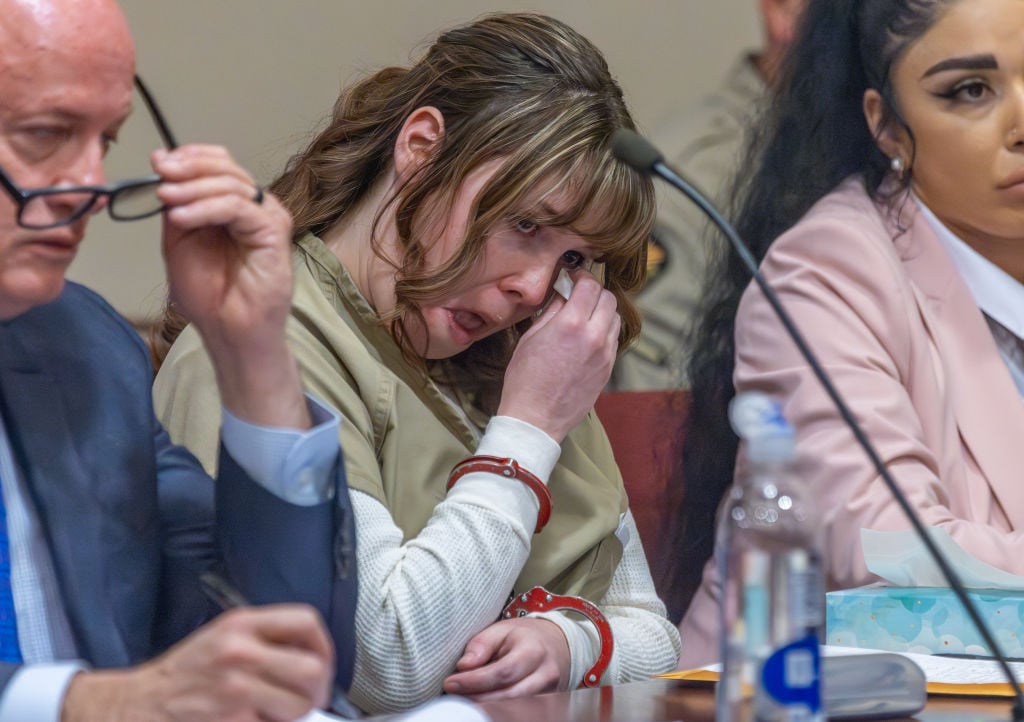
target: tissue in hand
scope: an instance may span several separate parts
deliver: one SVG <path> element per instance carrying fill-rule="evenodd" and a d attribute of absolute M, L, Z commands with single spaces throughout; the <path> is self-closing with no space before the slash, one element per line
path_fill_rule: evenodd
<path fill-rule="evenodd" d="M 567 270 L 563 268 L 560 271 L 553 285 L 553 289 L 566 300 L 568 300 L 574 286 L 574 283 Z"/>

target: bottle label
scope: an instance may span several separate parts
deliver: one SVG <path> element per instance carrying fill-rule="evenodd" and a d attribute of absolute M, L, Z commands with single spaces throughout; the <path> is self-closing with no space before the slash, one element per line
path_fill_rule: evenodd
<path fill-rule="evenodd" d="M 778 704 L 787 707 L 805 707 L 810 716 L 818 713 L 821 708 L 820 679 L 820 664 L 819 641 L 813 633 L 775 651 L 764 662 L 761 673 L 762 686 L 767 695 Z"/>
<path fill-rule="evenodd" d="M 811 629 L 824 625 L 824 606 L 825 594 L 819 565 L 806 550 L 794 550 L 790 557 L 790 567 L 787 587 L 789 595 L 789 613 L 791 621 L 796 628 Z"/>

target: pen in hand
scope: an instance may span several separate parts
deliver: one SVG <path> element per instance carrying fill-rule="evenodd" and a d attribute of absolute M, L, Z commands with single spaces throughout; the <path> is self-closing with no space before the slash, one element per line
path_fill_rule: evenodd
<path fill-rule="evenodd" d="M 239 607 L 250 606 L 247 600 L 236 587 L 223 576 L 215 572 L 208 571 L 200 574 L 199 579 L 201 587 L 205 595 L 222 609 L 227 610 Z M 335 684 L 332 689 L 332 696 L 331 705 L 332 711 L 346 719 L 355 720 L 361 719 L 363 715 L 347 698 L 346 693 Z"/>

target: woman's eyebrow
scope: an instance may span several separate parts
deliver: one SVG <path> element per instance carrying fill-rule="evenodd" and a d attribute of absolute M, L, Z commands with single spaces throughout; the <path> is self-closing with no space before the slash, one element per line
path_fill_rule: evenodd
<path fill-rule="evenodd" d="M 939 62 L 929 68 L 921 77 L 923 79 L 938 73 L 950 70 L 993 70 L 998 69 L 998 63 L 994 55 L 988 54 L 979 54 L 977 55 L 949 58 Z"/>

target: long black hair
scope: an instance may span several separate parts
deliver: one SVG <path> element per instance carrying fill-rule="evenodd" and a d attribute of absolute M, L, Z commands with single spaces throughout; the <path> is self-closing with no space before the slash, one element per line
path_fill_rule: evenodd
<path fill-rule="evenodd" d="M 751 132 L 742 168 L 754 170 L 734 180 L 732 198 L 737 199 L 730 213 L 740 234 L 760 263 L 774 239 L 795 224 L 814 204 L 852 174 L 860 174 L 869 195 L 896 199 L 909 183 L 910 171 L 883 185 L 890 161 L 879 149 L 863 114 L 864 91 L 875 88 L 883 98 L 882 129 L 897 123 L 913 138 L 902 119 L 890 85 L 891 70 L 907 48 L 926 32 L 954 0 L 808 0 L 795 41 L 785 58 L 772 102 Z M 750 279 L 748 273 L 723 241 L 711 262 L 701 310 L 690 343 L 694 350 L 687 369 L 692 391 L 684 448 L 685 500 L 679 519 L 684 574 L 697 576 L 712 551 L 714 518 L 720 499 L 732 481 L 738 440 L 727 421 L 727 405 L 735 393 L 733 385 L 735 317 L 740 298 Z"/>

